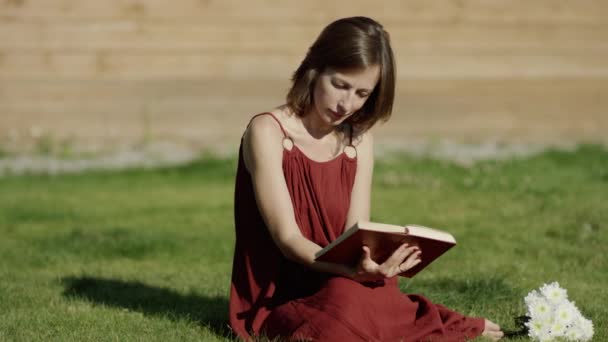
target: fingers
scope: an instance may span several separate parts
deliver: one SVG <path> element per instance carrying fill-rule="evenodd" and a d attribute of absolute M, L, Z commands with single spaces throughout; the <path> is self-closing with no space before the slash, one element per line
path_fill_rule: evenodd
<path fill-rule="evenodd" d="M 389 278 L 401 273 L 409 269 L 415 265 L 419 263 L 420 249 L 416 246 L 410 246 L 404 243 L 395 250 L 391 256 L 385 262 L 380 265 L 380 270 L 385 277 Z"/>
<path fill-rule="evenodd" d="M 367 259 L 371 259 L 371 252 L 368 246 L 363 246 L 362 249 L 363 249 L 362 258 L 363 260 Z"/>
<path fill-rule="evenodd" d="M 371 251 L 369 247 L 363 245 L 362 250 L 361 257 L 357 269 L 363 272 L 367 273 L 376 271 L 378 267 L 378 264 L 371 259 Z"/>
<path fill-rule="evenodd" d="M 356 272 L 353 278 L 358 281 L 369 281 L 378 280 L 383 278 L 382 274 L 379 272 L 379 265 L 371 259 L 371 251 L 369 247 L 363 245 L 362 249 L 361 258 L 356 268 Z"/>
<path fill-rule="evenodd" d="M 362 250 L 361 257 L 359 263 L 360 267 L 366 268 L 366 266 L 373 265 L 375 264 L 371 258 L 371 251 L 369 247 L 363 245 Z"/>
<path fill-rule="evenodd" d="M 386 261 L 385 261 L 380 265 L 372 263 L 370 250 L 367 246 L 363 246 L 363 251 L 360 264 L 364 270 L 374 268 L 382 277 L 389 278 L 401 273 L 417 265 L 420 261 L 420 249 L 416 246 L 409 246 L 408 244 L 404 243 L 397 248 Z M 370 265 L 375 267 L 365 267 Z"/>
<path fill-rule="evenodd" d="M 417 250 L 415 251 L 409 255 L 405 261 L 399 265 L 399 271 L 404 272 L 414 267 L 420 263 L 421 261 L 421 257 L 420 259 L 421 251 Z"/>
<path fill-rule="evenodd" d="M 387 264 L 395 265 L 399 265 L 404 262 L 405 259 L 409 256 L 416 251 L 419 251 L 419 248 L 416 246 L 409 246 L 408 244 L 404 243 L 396 249 L 393 253 L 385 262 Z"/>

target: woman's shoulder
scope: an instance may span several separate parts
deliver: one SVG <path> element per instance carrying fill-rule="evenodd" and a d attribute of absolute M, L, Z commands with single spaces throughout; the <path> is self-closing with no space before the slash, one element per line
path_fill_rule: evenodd
<path fill-rule="evenodd" d="M 282 126 L 276 117 L 269 112 L 265 112 L 253 116 L 248 125 L 243 136 L 242 143 L 243 153 L 246 169 L 251 170 L 252 161 L 261 158 L 265 160 L 280 158 L 283 149 L 282 142 L 284 135 L 282 130 Z"/>
<path fill-rule="evenodd" d="M 374 157 L 373 136 L 372 132 L 369 130 L 361 131 L 357 131 L 353 128 L 352 145 L 356 151 L 358 163 L 361 166 L 368 163 L 373 162 Z"/>
<path fill-rule="evenodd" d="M 284 137 L 283 128 L 281 123 L 279 114 L 273 111 L 269 111 L 254 115 L 251 119 L 247 128 L 245 132 L 245 136 L 271 139 L 275 137 Z"/>

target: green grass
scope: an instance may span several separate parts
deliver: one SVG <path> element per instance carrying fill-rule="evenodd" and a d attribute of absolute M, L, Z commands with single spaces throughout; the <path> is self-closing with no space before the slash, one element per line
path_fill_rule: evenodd
<path fill-rule="evenodd" d="M 78 175 L 50 176 L 13 176 L 0 179 L 0 340 L 21 341 L 154 341 L 177 340 L 220 341 L 231 340 L 226 325 L 228 291 L 233 249 L 232 201 L 235 160 L 206 160 L 178 168 L 113 172 L 90 172 Z M 574 152 L 551 151 L 529 159 L 481 162 L 466 168 L 448 162 L 397 156 L 377 162 L 374 184 L 373 220 L 397 223 L 416 223 L 445 228 L 456 234 L 459 245 L 411 281 L 403 279 L 402 288 L 408 292 L 421 293 L 435 301 L 471 315 L 488 317 L 508 328 L 515 328 L 513 318 L 524 313 L 523 296 L 546 282 L 559 281 L 586 316 L 595 322 L 595 341 L 608 340 L 607 310 L 608 286 L 608 152 L 594 146 L 585 146 Z"/>

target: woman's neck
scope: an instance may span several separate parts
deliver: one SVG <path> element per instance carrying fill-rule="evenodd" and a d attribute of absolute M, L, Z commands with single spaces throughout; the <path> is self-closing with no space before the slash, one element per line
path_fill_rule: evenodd
<path fill-rule="evenodd" d="M 336 127 L 333 126 L 325 122 L 321 119 L 318 114 L 311 111 L 300 117 L 301 122 L 308 133 L 314 138 L 318 140 L 322 140 L 332 134 L 336 132 Z"/>

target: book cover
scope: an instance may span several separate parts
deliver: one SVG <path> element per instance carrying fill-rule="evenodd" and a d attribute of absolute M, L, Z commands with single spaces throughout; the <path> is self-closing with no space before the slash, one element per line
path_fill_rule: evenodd
<path fill-rule="evenodd" d="M 437 229 L 416 225 L 408 225 L 402 226 L 364 221 L 360 221 L 347 230 L 335 240 L 316 254 L 314 259 L 321 261 L 345 264 L 354 266 L 358 263 L 361 257 L 363 245 L 369 246 L 371 253 L 371 258 L 379 264 L 386 260 L 400 244 L 405 243 L 418 246 L 421 251 L 421 262 L 413 268 L 399 275 L 406 277 L 412 277 L 423 269 L 456 244 L 455 238 L 450 233 Z"/>

